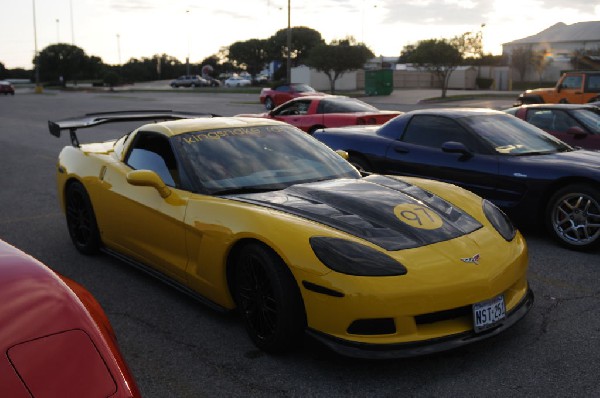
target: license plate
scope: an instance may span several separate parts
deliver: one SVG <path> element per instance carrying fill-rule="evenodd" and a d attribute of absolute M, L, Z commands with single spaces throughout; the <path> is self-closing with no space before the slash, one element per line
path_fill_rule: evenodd
<path fill-rule="evenodd" d="M 493 299 L 473 304 L 474 331 L 477 333 L 489 329 L 493 327 L 506 316 L 504 299 L 502 295 L 493 298 Z"/>

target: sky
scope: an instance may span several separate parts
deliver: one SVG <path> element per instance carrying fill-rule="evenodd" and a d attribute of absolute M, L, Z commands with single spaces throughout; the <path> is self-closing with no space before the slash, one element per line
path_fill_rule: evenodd
<path fill-rule="evenodd" d="M 188 56 L 191 63 L 197 63 L 237 41 L 268 38 L 288 25 L 288 0 L 0 0 L 2 20 L 0 27 L 0 62 L 8 68 L 31 68 L 36 46 L 39 52 L 50 44 L 63 43 L 73 44 L 83 49 L 88 56 L 99 56 L 106 64 L 122 64 L 133 58 L 151 57 L 155 54 L 168 54 L 184 62 Z M 379 0 L 289 0 L 291 26 L 304 26 L 319 31 L 326 42 L 351 36 L 364 43 L 378 56 L 398 56 L 406 44 L 417 44 L 419 40 L 451 38 L 466 32 L 482 31 L 484 52 L 501 55 L 501 44 L 533 35 L 559 22 L 569 24 L 586 21 L 600 21 L 600 5 L 590 0 Z"/>

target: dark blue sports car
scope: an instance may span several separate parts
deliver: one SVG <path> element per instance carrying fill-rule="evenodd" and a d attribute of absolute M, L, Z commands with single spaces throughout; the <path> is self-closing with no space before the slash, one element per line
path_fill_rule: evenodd
<path fill-rule="evenodd" d="M 588 249 L 600 245 L 600 152 L 575 149 L 532 125 L 505 113 L 486 109 L 468 109 L 455 108 L 411 111 L 399 116 L 381 126 L 358 126 L 318 130 L 313 136 L 335 150 L 345 150 L 349 155 L 349 161 L 362 171 L 434 178 L 461 186 L 497 204 L 519 225 L 544 225 L 561 244 L 573 249 Z"/>

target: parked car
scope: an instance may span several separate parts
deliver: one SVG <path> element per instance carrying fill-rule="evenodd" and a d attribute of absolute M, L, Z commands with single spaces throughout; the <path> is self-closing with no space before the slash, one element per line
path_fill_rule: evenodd
<path fill-rule="evenodd" d="M 344 96 L 303 96 L 291 100 L 281 105 L 269 112 L 258 114 L 241 114 L 236 116 L 266 118 L 278 120 L 291 124 L 311 134 L 318 129 L 326 127 L 336 127 L 352 125 L 376 125 L 384 123 L 402 113 L 397 111 L 383 111 L 357 99 Z"/>
<path fill-rule="evenodd" d="M 264 104 L 266 110 L 271 110 L 275 107 L 280 105 L 294 98 L 305 96 L 323 96 L 327 94 L 316 91 L 315 89 L 306 84 L 297 83 L 285 84 L 270 88 L 262 88 L 259 98 L 261 104 Z"/>
<path fill-rule="evenodd" d="M 567 143 L 573 146 L 596 150 L 600 150 L 600 108 L 593 105 L 561 104 L 535 104 L 515 107 L 504 111 L 518 117 L 540 128 Z"/>
<path fill-rule="evenodd" d="M 208 86 L 213 87 L 220 87 L 222 83 L 221 82 L 221 81 L 215 78 L 208 76 L 207 76 L 203 78 L 208 81 Z"/>
<path fill-rule="evenodd" d="M 174 88 L 185 87 L 205 87 L 211 84 L 205 79 L 197 75 L 183 75 L 171 81 L 170 86 Z"/>
<path fill-rule="evenodd" d="M 2 397 L 141 397 L 138 387 L 119 350 L 115 335 L 106 315 L 94 297 L 83 287 L 70 279 L 55 273 L 40 262 L 0 239 L 0 326 L 0 348 L 3 354 L 0 360 L 0 384 Z"/>
<path fill-rule="evenodd" d="M 563 245 L 572 249 L 588 249 L 600 245 L 600 152 L 575 149 L 531 124 L 500 111 L 456 108 L 420 110 L 408 112 L 379 127 L 375 126 L 333 128 L 316 131 L 313 136 L 335 150 L 347 151 L 353 164 L 363 170 L 378 173 L 432 178 L 460 186 L 490 200 L 506 211 L 518 225 L 545 225 L 552 236 Z"/>
<path fill-rule="evenodd" d="M 496 206 L 467 191 L 426 179 L 373 176 L 365 178 L 340 156 L 295 127 L 274 120 L 251 118 L 203 118 L 155 122 L 159 120 L 185 118 L 189 115 L 164 112 L 95 114 L 48 124 L 53 135 L 69 130 L 73 145 L 62 149 L 57 164 L 58 194 L 74 246 L 84 255 L 102 250 L 139 267 L 218 309 L 239 311 L 252 341 L 266 352 L 283 352 L 300 344 L 305 332 L 341 354 L 358 357 L 401 357 L 445 350 L 494 336 L 524 317 L 535 300 L 527 282 L 527 249 L 523 237 Z M 76 137 L 76 129 L 116 121 L 153 120 L 133 131 L 124 127 L 115 141 L 81 145 Z"/>
<path fill-rule="evenodd" d="M 14 87 L 13 84 L 7 81 L 0 81 L 0 94 L 8 95 L 9 94 L 14 95 L 15 93 Z"/>
<path fill-rule="evenodd" d="M 238 76 L 233 76 L 231 77 L 230 77 L 224 81 L 224 85 L 227 87 L 237 87 L 250 86 L 252 82 L 248 79 Z"/>
<path fill-rule="evenodd" d="M 600 71 L 570 71 L 562 74 L 554 88 L 543 88 L 528 90 L 520 94 L 515 105 L 542 103 L 570 103 L 583 104 L 600 100 Z"/>

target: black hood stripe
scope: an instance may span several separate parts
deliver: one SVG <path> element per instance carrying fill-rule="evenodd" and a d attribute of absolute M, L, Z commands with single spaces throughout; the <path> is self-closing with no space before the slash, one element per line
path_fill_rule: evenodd
<path fill-rule="evenodd" d="M 467 234 L 481 227 L 480 223 L 464 212 L 437 196 L 418 187 L 391 177 L 374 175 L 361 179 L 343 179 L 296 185 L 283 190 L 263 193 L 235 195 L 227 195 L 228 198 L 250 203 L 275 209 L 323 224 L 371 242 L 389 251 L 418 247 L 451 239 Z M 414 206 L 422 210 L 422 214 L 415 214 L 414 217 L 433 215 L 442 220 L 441 225 L 432 229 L 416 228 L 402 221 L 393 213 L 398 205 Z"/>

